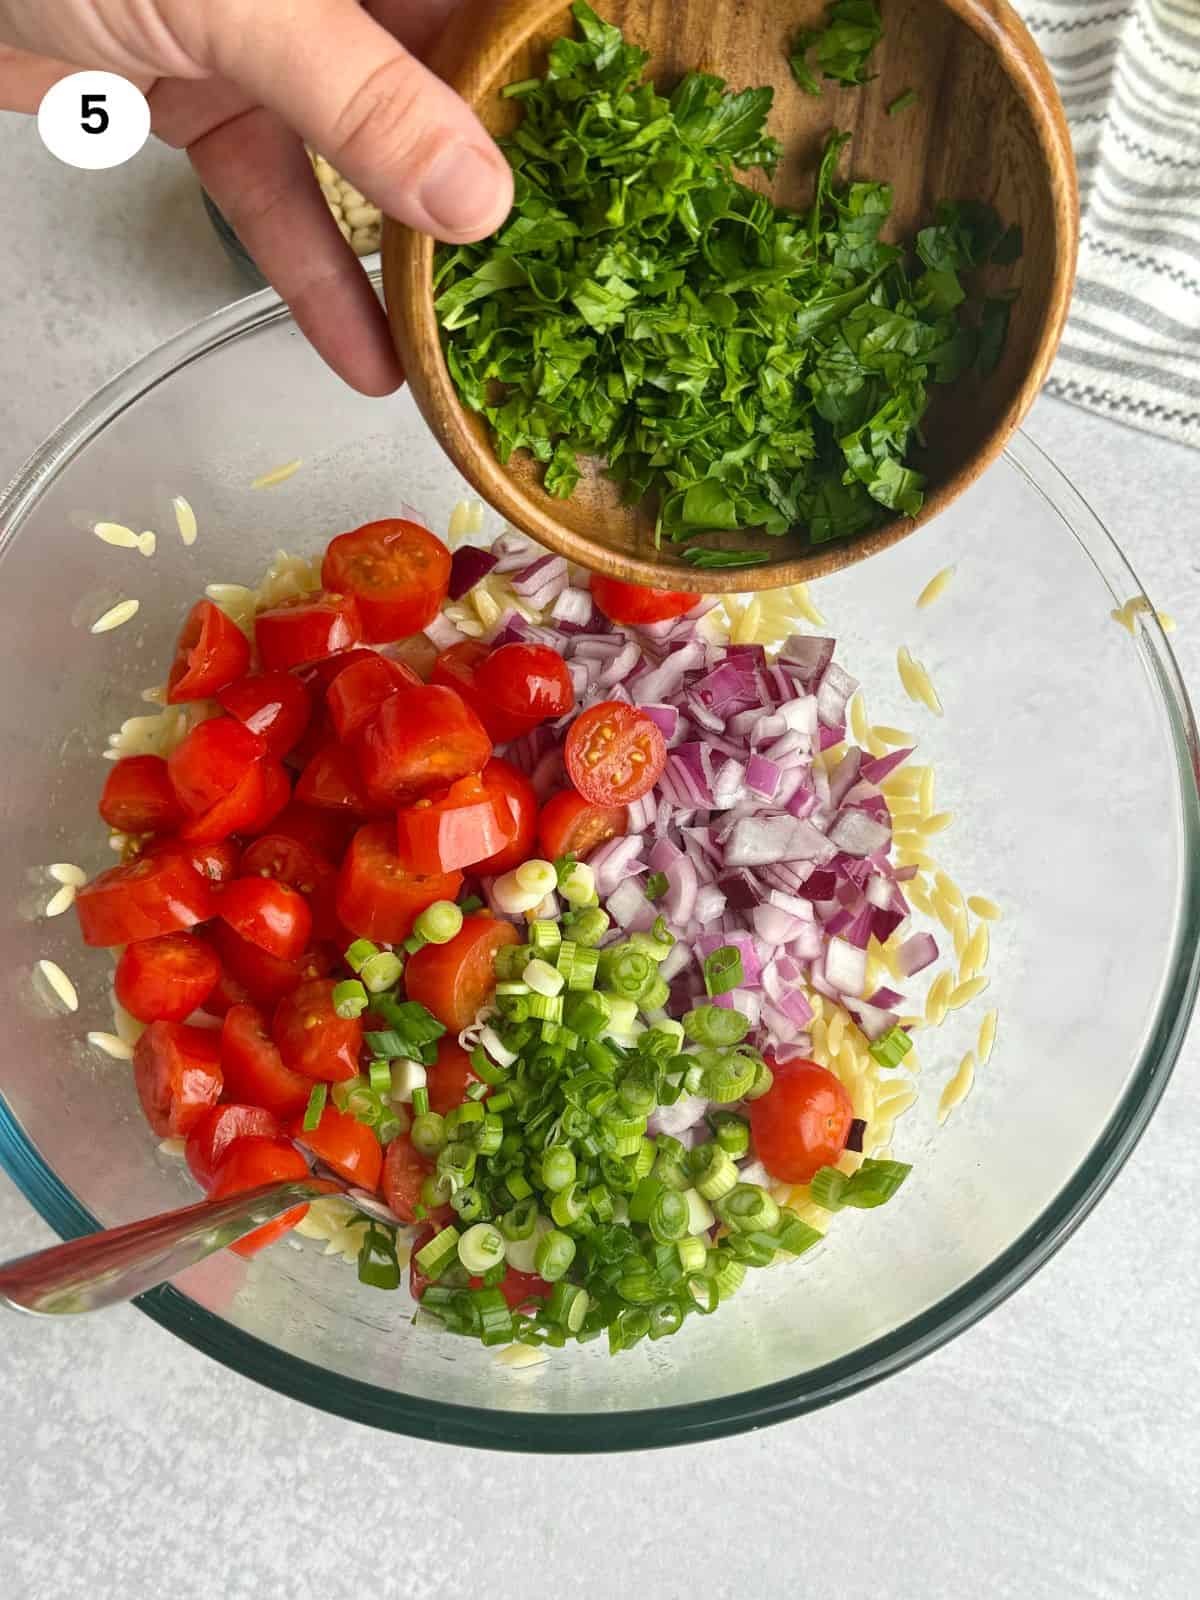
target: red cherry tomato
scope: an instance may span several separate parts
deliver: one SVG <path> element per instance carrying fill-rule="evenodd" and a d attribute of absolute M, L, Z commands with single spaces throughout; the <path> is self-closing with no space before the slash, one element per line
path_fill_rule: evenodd
<path fill-rule="evenodd" d="M 552 861 L 570 852 L 582 858 L 607 840 L 626 835 L 628 825 L 628 813 L 626 805 L 595 805 L 573 789 L 566 789 L 552 796 L 543 808 L 538 819 L 537 829 L 543 855 Z"/>
<path fill-rule="evenodd" d="M 662 732 L 650 718 L 633 706 L 614 701 L 597 704 L 579 715 L 568 730 L 564 752 L 568 774 L 577 791 L 596 805 L 630 804 L 652 789 L 666 766 L 667 752 Z"/>
<path fill-rule="evenodd" d="M 373 659 L 378 653 L 364 646 L 356 646 L 296 668 L 294 673 L 305 685 L 313 696 L 314 706 L 319 703 L 323 704 L 326 691 L 331 682 L 348 666 L 357 662 Z"/>
<path fill-rule="evenodd" d="M 232 1100 L 263 1108 L 281 1119 L 293 1116 L 306 1108 L 312 1089 L 312 1082 L 284 1065 L 278 1049 L 270 1037 L 262 1014 L 252 1005 L 234 1004 L 226 1013 L 220 1037 L 221 1060 L 224 1077 L 225 1092 Z"/>
<path fill-rule="evenodd" d="M 172 854 L 186 861 L 214 886 L 219 886 L 231 880 L 237 871 L 240 854 L 239 847 L 228 839 L 209 843 L 192 844 L 173 839 L 162 839 L 147 845 L 142 854 L 143 858 Z"/>
<path fill-rule="evenodd" d="M 94 946 L 119 945 L 189 928 L 214 916 L 213 888 L 182 855 L 171 853 L 158 856 L 145 856 L 102 873 L 78 891 L 75 904 L 84 943 Z"/>
<path fill-rule="evenodd" d="M 854 1113 L 849 1096 L 837 1077 L 812 1060 L 797 1059 L 782 1063 L 768 1062 L 775 1077 L 770 1091 L 750 1103 L 750 1121 L 756 1155 L 776 1179 L 793 1184 L 807 1184 L 821 1166 L 835 1164 L 844 1150 Z"/>
<path fill-rule="evenodd" d="M 179 832 L 179 839 L 189 844 L 221 842 L 252 827 L 269 808 L 265 763 L 259 762 L 249 769 L 231 792 L 211 808 L 184 823 Z"/>
<path fill-rule="evenodd" d="M 235 718 L 220 715 L 201 723 L 186 736 L 167 759 L 167 770 L 178 801 L 191 818 L 199 817 L 230 796 L 265 753 L 264 743 Z"/>
<path fill-rule="evenodd" d="M 342 923 L 353 935 L 394 944 L 408 938 L 418 913 L 439 900 L 455 900 L 462 887 L 463 875 L 459 872 L 422 876 L 409 871 L 396 851 L 394 826 L 388 823 L 371 823 L 357 830 L 340 870 L 337 892 L 337 913 Z"/>
<path fill-rule="evenodd" d="M 307 947 L 312 929 L 312 915 L 305 897 L 287 884 L 258 876 L 238 878 L 224 888 L 217 903 L 218 914 L 239 936 L 284 961 L 296 960 Z"/>
<path fill-rule="evenodd" d="M 312 707 L 311 694 L 295 674 L 280 672 L 268 672 L 241 677 L 221 690 L 217 698 L 222 707 L 262 740 L 269 754 L 281 758 L 294 748 L 308 728 Z"/>
<path fill-rule="evenodd" d="M 397 818 L 398 854 L 412 872 L 428 874 L 451 871 L 476 864 L 504 848 L 512 839 L 516 827 L 504 793 L 487 788 L 479 776 L 472 775 L 454 782 L 442 796 L 426 796 L 399 811 Z"/>
<path fill-rule="evenodd" d="M 345 594 L 324 592 L 295 598 L 256 615 L 255 635 L 263 670 L 282 671 L 308 664 L 348 649 L 362 638 L 362 625 L 354 598 Z"/>
<path fill-rule="evenodd" d="M 332 862 L 340 860 L 358 824 L 353 818 L 324 809 L 309 807 L 294 798 L 271 826 L 270 836 L 283 836 L 295 840 L 305 846 L 315 855 Z"/>
<path fill-rule="evenodd" d="M 677 592 L 635 585 L 594 572 L 590 579 L 590 589 L 595 603 L 610 621 L 624 625 L 648 624 L 673 619 L 684 615 L 695 607 L 701 597 L 696 594 Z"/>
<path fill-rule="evenodd" d="M 370 523 L 335 538 L 327 549 L 322 568 L 323 585 L 355 596 L 363 623 L 363 637 L 376 644 L 399 639 L 420 632 L 438 613 L 447 594 L 451 565 L 450 552 L 442 542 L 421 525 L 396 518 Z"/>
<path fill-rule="evenodd" d="M 434 685 L 399 690 L 391 695 L 351 740 L 368 798 L 379 806 L 401 806 L 467 775 L 480 772 L 492 754 L 492 744 L 478 718 L 455 691 Z"/>
<path fill-rule="evenodd" d="M 304 1131 L 302 1115 L 292 1120 L 288 1130 L 292 1137 L 349 1182 L 362 1189 L 374 1190 L 378 1187 L 383 1161 L 383 1150 L 374 1132 L 352 1116 L 326 1104 L 316 1130 Z"/>
<path fill-rule="evenodd" d="M 459 934 L 446 944 L 428 944 L 410 957 L 404 973 L 407 997 L 423 1005 L 454 1034 L 467 1026 L 495 990 L 494 958 L 498 948 L 520 942 L 514 925 L 476 913 L 466 918 Z"/>
<path fill-rule="evenodd" d="M 319 809 L 339 811 L 358 817 L 369 815 L 372 808 L 361 780 L 358 767 L 349 749 L 341 744 L 330 743 L 314 754 L 304 769 L 296 785 L 295 796 L 301 803 Z"/>
<path fill-rule="evenodd" d="M 469 1053 L 460 1046 L 454 1033 L 446 1033 L 438 1040 L 436 1063 L 427 1068 L 427 1088 L 431 1110 L 445 1116 L 448 1112 L 464 1102 L 469 1085 L 479 1081 L 471 1066 Z"/>
<path fill-rule="evenodd" d="M 176 932 L 130 943 L 122 954 L 116 969 L 114 985 L 117 998 L 127 1011 L 142 1022 L 182 1021 L 207 1000 L 221 975 L 221 962 L 208 944 L 188 932 Z"/>
<path fill-rule="evenodd" d="M 576 701 L 572 681 L 564 661 L 556 652 L 543 645 L 513 642 L 488 652 L 475 669 L 473 703 L 490 737 L 498 743 L 517 738 L 549 718 L 559 718 L 572 710 Z"/>
<path fill-rule="evenodd" d="M 343 1081 L 356 1076 L 363 1035 L 362 1018 L 340 1018 L 335 1012 L 332 1000 L 334 981 L 314 978 L 302 984 L 279 1002 L 272 1025 L 272 1033 L 285 1065 L 308 1078 L 323 1081 Z"/>
<path fill-rule="evenodd" d="M 480 640 L 466 639 L 440 653 L 435 660 L 430 679 L 432 684 L 453 689 L 474 709 L 476 690 L 476 674 L 480 666 L 490 653 L 490 647 Z"/>
<path fill-rule="evenodd" d="M 374 652 L 368 652 L 365 658 L 351 663 L 332 679 L 326 691 L 326 704 L 338 739 L 345 741 L 374 714 L 388 697 L 398 689 L 421 685 L 421 680 L 410 668 Z"/>
<path fill-rule="evenodd" d="M 247 672 L 250 661 L 250 645 L 241 630 L 211 601 L 205 599 L 198 602 L 189 613 L 178 640 L 175 659 L 168 677 L 167 701 L 172 704 L 209 698 Z"/>
<path fill-rule="evenodd" d="M 278 759 L 268 756 L 259 763 L 257 769 L 261 777 L 262 795 L 254 814 L 242 824 L 238 831 L 247 837 L 253 837 L 266 831 L 291 800 L 292 788 L 288 771 Z"/>
<path fill-rule="evenodd" d="M 208 1107 L 215 1105 L 223 1089 L 220 1063 L 221 1036 L 217 1030 L 192 1026 L 181 1022 L 155 1021 L 146 1028 L 135 1047 L 133 1061 L 135 1082 L 143 1110 L 153 1131 L 161 1137 L 185 1137 Z"/>
<path fill-rule="evenodd" d="M 511 840 L 494 854 L 476 863 L 474 870 L 477 875 L 501 874 L 522 863 L 532 855 L 537 826 L 537 802 L 535 792 L 528 778 L 504 758 L 494 757 L 483 769 L 482 777 L 485 787 L 505 803 L 513 822 L 514 830 Z"/>
<path fill-rule="evenodd" d="M 278 1120 L 270 1111 L 258 1106 L 243 1104 L 220 1104 L 205 1111 L 189 1133 L 186 1144 L 185 1158 L 193 1176 L 203 1189 L 208 1190 L 230 1145 L 239 1138 L 278 1138 L 282 1136 L 282 1129 Z"/>
<path fill-rule="evenodd" d="M 309 1175 L 308 1163 L 291 1142 L 281 1138 L 244 1137 L 233 1141 L 226 1151 L 216 1172 L 210 1192 L 210 1199 L 220 1199 L 270 1183 L 303 1179 Z M 251 1257 L 287 1232 L 307 1214 L 308 1206 L 303 1204 L 288 1211 L 281 1217 L 247 1235 L 229 1248 L 243 1257 Z"/>
<path fill-rule="evenodd" d="M 169 778 L 166 760 L 159 756 L 145 755 L 123 758 L 114 765 L 105 782 L 99 804 L 99 814 L 111 828 L 130 834 L 167 832 L 178 826 L 185 814 Z"/>
<path fill-rule="evenodd" d="M 336 913 L 337 870 L 333 865 L 298 840 L 272 831 L 255 840 L 242 856 L 241 876 L 270 879 L 299 891 L 308 899 L 315 937 L 340 940 L 342 927 Z"/>
<path fill-rule="evenodd" d="M 336 954 L 322 946 L 309 950 L 295 960 L 285 960 L 271 954 L 256 944 L 243 938 L 219 918 L 204 930 L 204 937 L 216 950 L 222 963 L 224 977 L 243 989 L 255 1003 L 269 1009 L 304 981 L 329 973 L 336 961 Z M 242 997 L 234 994 L 234 1002 Z"/>
<path fill-rule="evenodd" d="M 381 1176 L 381 1188 L 384 1199 L 391 1210 L 405 1222 L 417 1221 L 416 1208 L 420 1202 L 420 1192 L 423 1181 L 434 1172 L 433 1163 L 424 1158 L 413 1148 L 409 1135 L 404 1133 L 391 1140 L 385 1151 Z M 412 1254 L 414 1262 L 417 1251 L 429 1239 L 425 1239 L 420 1246 L 414 1239 Z M 428 1237 L 434 1236 L 431 1227 Z"/>

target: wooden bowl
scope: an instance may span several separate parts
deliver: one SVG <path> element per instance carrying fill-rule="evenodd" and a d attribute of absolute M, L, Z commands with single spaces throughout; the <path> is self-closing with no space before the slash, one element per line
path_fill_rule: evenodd
<path fill-rule="evenodd" d="M 416 401 L 447 454 L 484 499 L 540 543 L 588 567 L 635 582 L 707 592 L 776 587 L 823 575 L 890 546 L 947 506 L 1001 452 L 1045 381 L 1067 312 L 1077 250 L 1077 192 L 1067 126 L 1048 68 L 1029 34 L 1005 0 L 885 0 L 885 37 L 869 61 L 878 78 L 853 90 L 825 84 L 820 98 L 801 93 L 790 74 L 785 47 L 798 28 L 820 24 L 826 0 L 725 0 L 610 0 L 596 8 L 651 54 L 651 73 L 667 89 L 692 67 L 716 72 L 734 88 L 772 84 L 776 95 L 768 126 L 785 148 L 774 184 L 752 175 L 784 205 L 809 205 L 820 147 L 832 126 L 851 131 L 850 173 L 892 182 L 895 198 L 890 237 L 909 239 L 941 199 L 982 199 L 1024 230 L 1024 255 L 1016 268 L 994 269 L 994 286 L 1019 286 L 1002 363 L 986 380 L 970 376 L 939 390 L 927 421 L 928 445 L 911 459 L 928 477 L 925 503 L 917 518 L 897 518 L 855 539 L 809 549 L 804 535 L 729 534 L 730 545 L 769 549 L 769 563 L 749 568 L 699 571 L 685 564 L 673 546 L 656 551 L 648 506 L 626 506 L 598 463 L 591 464 L 570 500 L 555 499 L 540 487 L 539 470 L 523 452 L 501 468 L 482 418 L 460 406 L 443 357 L 431 288 L 434 240 L 389 221 L 383 239 L 383 277 L 392 331 Z M 475 0 L 466 16 L 449 27 L 431 63 L 499 136 L 513 129 L 520 112 L 498 92 L 508 82 L 543 74 L 547 45 L 575 28 L 563 0 Z M 911 87 L 919 100 L 900 115 L 887 116 L 886 104 Z"/>

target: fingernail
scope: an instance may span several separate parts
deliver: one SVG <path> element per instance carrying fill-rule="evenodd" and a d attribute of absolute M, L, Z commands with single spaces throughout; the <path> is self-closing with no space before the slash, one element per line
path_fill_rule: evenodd
<path fill-rule="evenodd" d="M 438 154 L 421 187 L 420 199 L 433 224 L 455 234 L 488 230 L 496 219 L 500 198 L 507 186 L 505 173 L 498 158 L 481 147 L 455 141 Z"/>

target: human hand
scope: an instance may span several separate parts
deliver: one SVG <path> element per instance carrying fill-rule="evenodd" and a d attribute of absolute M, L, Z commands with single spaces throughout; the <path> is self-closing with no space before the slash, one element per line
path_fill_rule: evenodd
<path fill-rule="evenodd" d="M 305 140 L 389 214 L 449 242 L 481 238 L 500 224 L 512 204 L 510 168 L 471 110 L 418 59 L 453 18 L 458 0 L 253 0 L 41 0 L 0 0 L 0 108 L 33 112 L 50 85 L 69 71 L 97 67 L 136 81 L 149 100 L 154 134 L 187 153 L 202 182 L 324 359 L 353 386 L 373 396 L 393 391 L 403 379 L 382 311 L 359 263 L 337 229 L 313 177 Z"/>

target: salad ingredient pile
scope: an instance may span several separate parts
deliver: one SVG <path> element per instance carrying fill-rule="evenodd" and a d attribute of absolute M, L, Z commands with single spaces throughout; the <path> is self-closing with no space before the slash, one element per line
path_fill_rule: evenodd
<path fill-rule="evenodd" d="M 185 618 L 165 698 L 190 707 L 189 729 L 166 755 L 124 755 L 105 782 L 99 812 L 123 843 L 124 861 L 78 889 L 75 904 L 84 941 L 119 951 L 114 993 L 141 1025 L 133 1066 L 144 1114 L 157 1136 L 183 1139 L 192 1175 L 213 1196 L 302 1175 L 315 1155 L 353 1186 L 383 1195 L 396 1226 L 360 1219 L 359 1278 L 384 1290 L 401 1285 L 400 1231 L 412 1229 L 410 1286 L 424 1322 L 498 1346 L 606 1338 L 612 1353 L 675 1333 L 692 1313 L 712 1314 L 754 1268 L 803 1254 L 823 1236 L 779 1199 L 797 1184 L 824 1211 L 883 1204 L 908 1175 L 905 1164 L 862 1157 L 864 1123 L 838 1077 L 807 1057 L 812 994 L 827 995 L 858 1021 L 881 1068 L 895 1069 L 910 1047 L 893 989 L 865 994 L 869 940 L 891 941 L 906 972 L 921 971 L 938 953 L 930 934 L 897 941 L 908 912 L 879 784 L 910 752 L 874 757 L 843 743 L 850 678 L 833 660 L 833 640 L 797 635 L 778 652 L 721 643 L 704 624 L 710 602 L 577 574 L 516 536 L 454 554 L 414 519 L 371 522 L 330 542 L 318 587 L 235 620 L 205 598 Z M 492 572 L 504 572 L 523 605 L 502 614 L 488 639 L 464 636 L 446 608 Z M 234 1246 L 251 1255 L 304 1218 L 301 1206 Z"/>
<path fill-rule="evenodd" d="M 762 552 L 714 549 L 693 541 L 706 532 L 760 527 L 776 536 L 803 527 L 814 544 L 860 533 L 894 514 L 914 515 L 923 503 L 923 477 L 911 462 L 933 385 L 952 383 L 973 367 L 987 374 L 999 361 L 1010 305 L 1004 295 L 973 304 L 962 279 L 986 263 L 1010 265 L 1021 253 L 1021 236 L 982 204 L 942 204 L 915 241 L 915 253 L 880 239 L 893 203 L 886 181 L 836 182 L 838 158 L 850 135 L 830 135 L 807 214 L 789 212 L 737 179 L 735 170 L 774 172 L 781 148 L 765 130 L 773 93 L 769 87 L 730 92 L 719 77 L 692 71 L 667 98 L 642 78 L 648 56 L 577 0 L 578 37 L 553 44 L 545 77 L 512 84 L 504 92 L 520 102 L 523 119 L 504 147 L 517 181 L 514 212 L 499 232 L 477 244 L 439 248 L 434 288 L 449 370 L 463 403 L 488 419 L 501 462 L 523 448 L 545 466 L 544 487 L 553 495 L 569 497 L 579 480 L 579 455 L 601 457 L 632 500 L 655 496 L 658 538 L 686 542 L 685 558 L 701 568 L 767 560 Z M 817 59 L 830 71 L 845 55 L 839 49 Z"/>

